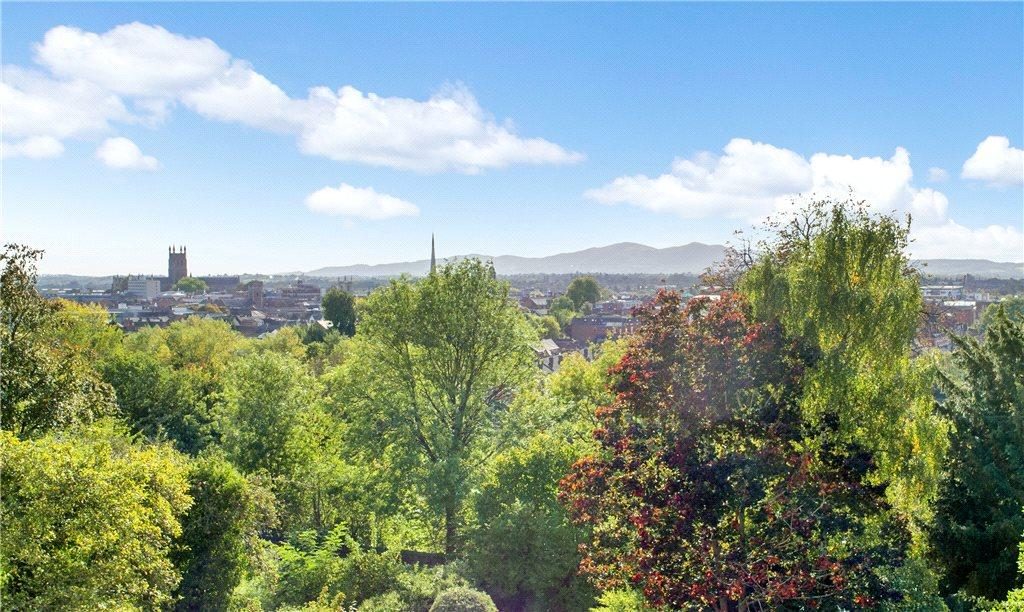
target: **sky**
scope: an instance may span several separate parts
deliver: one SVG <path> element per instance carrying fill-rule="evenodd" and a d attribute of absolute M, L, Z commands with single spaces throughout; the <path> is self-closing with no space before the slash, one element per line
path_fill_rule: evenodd
<path fill-rule="evenodd" d="M 166 272 L 166 247 L 187 244 L 192 274 L 276 273 L 339 265 L 424 259 L 434 232 L 439 256 L 470 253 L 540 256 L 621 242 L 664 247 L 696 242 L 723 243 L 770 215 L 784 214 L 800 198 L 856 195 L 880 212 L 912 215 L 913 257 L 1024 261 L 1024 4 L 888 3 L 501 4 L 153 3 L 2 3 L 2 239 L 46 249 L 41 272 L 93 275 Z"/>

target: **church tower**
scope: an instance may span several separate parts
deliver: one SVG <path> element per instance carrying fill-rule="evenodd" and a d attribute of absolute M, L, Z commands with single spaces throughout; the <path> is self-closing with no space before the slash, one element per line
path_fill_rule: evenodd
<path fill-rule="evenodd" d="M 181 279 L 188 276 L 186 248 L 181 246 L 177 249 L 174 247 L 169 247 L 168 272 L 168 277 L 171 288 Z"/>

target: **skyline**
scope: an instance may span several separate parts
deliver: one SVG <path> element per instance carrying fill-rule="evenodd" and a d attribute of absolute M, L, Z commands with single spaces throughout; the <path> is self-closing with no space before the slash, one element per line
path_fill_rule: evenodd
<path fill-rule="evenodd" d="M 914 214 L 915 258 L 1024 259 L 1021 200 L 1024 177 L 1024 10 L 1021 5 L 235 5 L 4 5 L 3 167 L 5 239 L 47 249 L 41 272 L 96 275 L 160 271 L 161 244 L 187 244 L 215 265 L 203 273 L 269 272 L 423 259 L 425 236 L 437 232 L 444 254 L 478 253 L 541 256 L 622 242 L 664 247 L 696 242 L 720 244 L 799 193 L 842 194 L 851 186 L 882 210 Z"/>

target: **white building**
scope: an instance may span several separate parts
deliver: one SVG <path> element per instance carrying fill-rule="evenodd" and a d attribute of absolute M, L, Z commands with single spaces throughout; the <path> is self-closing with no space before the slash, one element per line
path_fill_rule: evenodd
<path fill-rule="evenodd" d="M 160 293 L 161 287 L 160 280 L 143 276 L 129 276 L 127 280 L 126 289 L 125 293 L 128 295 L 149 300 L 155 299 Z"/>

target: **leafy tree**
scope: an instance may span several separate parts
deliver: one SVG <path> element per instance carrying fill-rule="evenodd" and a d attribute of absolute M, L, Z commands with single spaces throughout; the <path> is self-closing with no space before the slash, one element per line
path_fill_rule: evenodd
<path fill-rule="evenodd" d="M 594 278 L 590 276 L 580 276 L 572 280 L 567 289 L 565 295 L 571 300 L 575 310 L 581 310 L 584 304 L 596 304 L 601 299 L 601 290 L 600 286 Z"/>
<path fill-rule="evenodd" d="M 4 470 L 0 491 L 4 536 L 0 541 L 0 557 L 3 561 L 2 594 L 5 609 L 158 609 L 172 605 L 179 575 L 169 557 L 174 541 L 181 533 L 180 518 L 190 507 L 185 458 L 166 445 L 138 445 L 111 424 L 99 424 L 86 429 L 74 429 L 27 441 L 18 440 L 8 432 L 0 432 L 0 453 Z"/>
<path fill-rule="evenodd" d="M 696 300 L 684 307 L 677 293 L 661 293 L 655 303 L 640 310 L 642 327 L 616 368 L 615 402 L 599 410 L 598 453 L 578 461 L 561 486 L 573 519 L 594 529 L 580 569 L 596 578 L 602 590 L 635 585 L 653 607 L 716 611 L 799 607 L 810 601 L 833 608 L 872 607 L 899 595 L 881 579 L 887 568 L 901 565 L 909 547 L 909 531 L 888 509 L 882 488 L 864 484 L 872 457 L 856 444 L 839 445 L 827 430 L 838 426 L 828 421 L 805 428 L 799 403 L 802 378 L 818 358 L 817 350 L 785 337 L 778 323 L 756 323 L 742 298 L 726 295 L 720 301 Z"/>
<path fill-rule="evenodd" d="M 550 315 L 541 316 L 529 315 L 528 319 L 535 329 L 539 338 L 550 339 L 556 339 L 563 336 L 558 319 Z"/>
<path fill-rule="evenodd" d="M 207 283 L 203 280 L 199 278 L 188 276 L 178 280 L 173 289 L 189 294 L 206 293 L 208 289 Z"/>
<path fill-rule="evenodd" d="M 1017 573 L 1016 556 L 1024 531 L 1024 416 L 1024 321 L 1011 319 L 1003 308 L 998 308 L 992 316 L 982 341 L 967 337 L 953 336 L 955 349 L 952 355 L 956 370 L 940 375 L 941 388 L 945 396 L 942 406 L 955 425 L 944 478 L 936 504 L 934 523 L 931 530 L 932 554 L 942 571 L 947 592 L 963 590 L 969 595 L 1002 600 L 1010 589 L 1024 587 L 1024 577 Z"/>
<path fill-rule="evenodd" d="M 551 300 L 549 307 L 549 315 L 555 318 L 559 325 L 563 333 L 567 331 L 569 324 L 579 313 L 572 299 L 564 295 Z"/>
<path fill-rule="evenodd" d="M 577 547 L 585 541 L 586 532 L 573 524 L 557 499 L 558 483 L 579 456 L 578 449 L 551 435 L 539 434 L 523 447 L 510 449 L 496 458 L 492 473 L 475 498 L 477 525 L 471 532 L 469 563 L 472 574 L 501 602 L 503 608 L 541 610 L 577 610 L 587 608 L 593 601 L 593 591 L 577 571 L 581 558 Z"/>
<path fill-rule="evenodd" d="M 273 520 L 273 508 L 266 495 L 247 481 L 227 460 L 212 455 L 199 458 L 192 467 L 189 477 L 189 493 L 194 502 L 183 521 L 183 530 L 174 559 L 182 574 L 177 610 L 226 610 L 233 590 L 248 567 L 259 529 Z"/>
<path fill-rule="evenodd" d="M 222 434 L 223 446 L 232 462 L 246 474 L 262 470 L 272 475 L 288 475 L 302 459 L 302 449 L 294 445 L 294 435 L 309 405 L 313 402 L 315 389 L 312 380 L 304 370 L 301 363 L 282 355 L 267 352 L 243 356 L 234 360 L 225 374 Z"/>
<path fill-rule="evenodd" d="M 211 380 L 215 379 L 224 371 L 232 357 L 244 348 L 247 340 L 223 321 L 191 317 L 171 323 L 167 328 L 148 327 L 125 337 L 124 343 L 127 349 L 152 355 L 162 363 L 178 370 L 187 369 L 204 372 Z"/>
<path fill-rule="evenodd" d="M 1002 309 L 1006 317 L 1012 320 L 1020 321 L 1024 320 L 1024 296 L 1010 296 L 1004 298 L 999 302 L 990 305 L 983 311 L 976 324 L 977 329 L 983 333 L 993 323 L 1000 308 Z"/>
<path fill-rule="evenodd" d="M 113 411 L 113 394 L 90 363 L 93 347 L 87 333 L 77 333 L 87 326 L 72 315 L 79 310 L 64 312 L 70 303 L 46 300 L 35 289 L 37 276 L 36 263 L 43 252 L 21 245 L 7 244 L 0 257 L 3 268 L 0 274 L 0 344 L 3 354 L 0 364 L 0 403 L 3 407 L 2 428 L 23 437 L 35 435 L 60 427 L 89 421 Z"/>
<path fill-rule="evenodd" d="M 325 294 L 322 300 L 322 310 L 324 318 L 332 322 L 334 329 L 349 337 L 355 335 L 356 329 L 356 314 L 354 298 L 351 294 L 338 287 L 332 287 Z"/>
<path fill-rule="evenodd" d="M 410 450 L 414 464 L 422 466 L 424 491 L 433 507 L 439 509 L 445 519 L 445 552 L 452 555 L 458 546 L 462 508 L 471 480 L 481 464 L 519 432 L 520 409 L 512 400 L 517 390 L 535 375 L 529 344 L 532 336 L 524 317 L 508 296 L 508 285 L 494 280 L 493 267 L 475 260 L 465 260 L 442 267 L 416 284 L 402 278 L 375 292 L 366 299 L 360 336 L 365 338 L 360 355 L 351 359 L 353 384 L 362 387 L 353 392 L 359 410 L 349 415 L 361 424 L 364 442 L 377 449 L 382 445 Z"/>
<path fill-rule="evenodd" d="M 928 363 L 911 360 L 911 346 L 923 309 L 918 277 L 905 256 L 909 227 L 891 217 L 871 214 L 863 202 L 812 201 L 786 221 L 769 224 L 770 237 L 760 243 L 761 254 L 739 280 L 739 290 L 748 297 L 756 320 L 780 323 L 787 336 L 800 339 L 821 355 L 803 381 L 802 411 L 813 424 L 836 420 L 835 443 L 862 445 L 874 458 L 869 480 L 887 485 L 890 500 L 909 516 L 921 521 L 928 520 L 928 503 L 936 493 L 946 441 L 947 424 L 935 411 L 930 388 L 931 374 Z"/>
<path fill-rule="evenodd" d="M 176 371 L 149 354 L 126 350 L 102 365 L 104 379 L 114 388 L 119 412 L 133 430 L 153 441 L 171 440 L 180 451 L 194 456 L 220 439 L 213 411 L 213 398 L 208 387 L 208 380 L 202 373 L 189 369 Z"/>
<path fill-rule="evenodd" d="M 607 340 L 596 348 L 596 357 L 589 361 L 577 352 L 569 355 L 562 360 L 559 370 L 546 379 L 548 395 L 556 404 L 557 420 L 574 438 L 592 440 L 591 433 L 598 424 L 595 414 L 598 408 L 610 405 L 615 398 L 612 388 L 613 379 L 610 372 L 626 351 L 627 339 Z"/>

